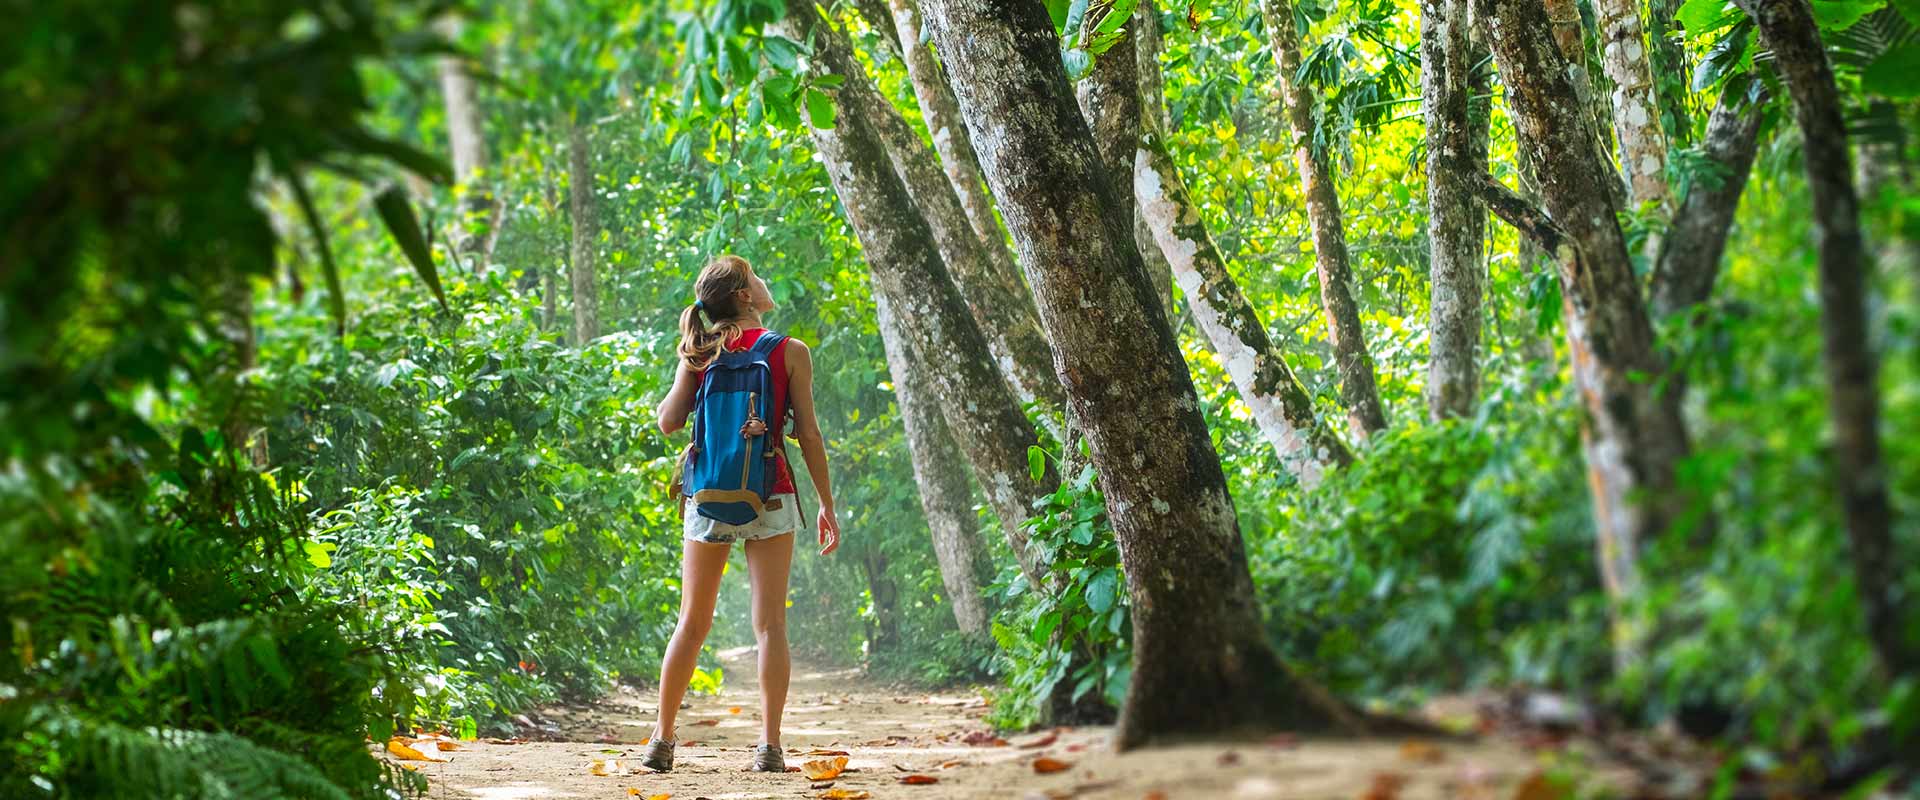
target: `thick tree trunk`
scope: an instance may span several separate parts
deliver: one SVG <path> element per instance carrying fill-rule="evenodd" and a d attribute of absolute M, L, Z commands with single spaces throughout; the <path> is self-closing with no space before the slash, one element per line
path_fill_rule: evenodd
<path fill-rule="evenodd" d="M 1659 105 L 1648 58 L 1648 49 L 1639 10 L 1640 0 L 1593 0 L 1601 36 L 1602 67 L 1613 85 L 1611 104 L 1614 128 L 1619 146 L 1619 159 L 1628 185 L 1630 198 L 1636 207 L 1651 204 L 1664 208 L 1669 200 L 1665 173 L 1666 143 L 1659 116 Z"/>
<path fill-rule="evenodd" d="M 1164 75 L 1159 60 L 1162 44 L 1160 17 L 1151 0 L 1142 0 L 1137 6 L 1131 27 L 1133 33 L 1142 133 L 1159 136 L 1163 141 L 1171 125 L 1164 98 Z M 1160 251 L 1153 232 L 1137 203 L 1134 213 L 1134 239 L 1144 258 L 1151 278 L 1160 295 L 1163 308 L 1171 320 L 1175 311 L 1172 297 L 1173 269 L 1168 256 Z M 1137 181 L 1140 176 L 1135 171 L 1130 180 Z M 1135 169 L 1138 164 L 1136 152 Z"/>
<path fill-rule="evenodd" d="M 572 231 L 569 273 L 571 281 L 573 325 L 573 343 L 578 346 L 599 336 L 599 301 L 595 262 L 597 230 L 596 198 L 593 187 L 594 178 L 588 126 L 577 120 L 569 123 L 569 205 Z"/>
<path fill-rule="evenodd" d="M 1349 464 L 1352 456 L 1342 441 L 1315 413 L 1311 399 L 1269 339 L 1264 324 L 1235 283 L 1162 143 L 1146 136 L 1139 149 L 1135 188 L 1140 213 L 1158 239 L 1156 248 L 1166 253 L 1198 327 L 1227 370 L 1257 427 L 1275 449 L 1284 468 L 1305 486 L 1315 486 L 1328 469 Z"/>
<path fill-rule="evenodd" d="M 995 273 L 991 278 L 994 283 L 1016 286 L 1024 298 L 1026 291 L 994 212 L 975 153 L 944 71 L 929 46 L 923 42 L 923 26 L 914 0 L 886 0 L 903 52 L 902 57 L 919 107 L 948 180 L 966 213 L 967 219 L 986 250 Z"/>
<path fill-rule="evenodd" d="M 1189 374 L 1131 236 L 1130 220 L 1120 215 L 1105 169 L 1060 63 L 1055 32 L 1042 4 L 971 0 L 928 0 L 923 5 L 953 79 L 960 107 L 1056 348 L 1056 367 L 1068 390 L 1073 417 L 1089 442 L 1128 578 L 1134 625 L 1134 666 L 1116 742 L 1122 748 L 1237 730 L 1283 726 L 1295 729 L 1358 724 L 1318 688 L 1290 673 L 1265 640 L 1234 510 Z"/>
<path fill-rule="evenodd" d="M 457 200 L 463 222 L 454 227 L 454 247 L 460 258 L 468 261 L 475 274 L 484 274 L 488 267 L 499 210 L 486 174 L 487 164 L 483 126 L 471 76 L 463 58 L 443 56 L 437 61 L 437 72 L 442 91 Z M 446 16 L 438 23 L 441 33 L 450 40 L 458 40 L 461 24 L 458 16 Z M 474 219 L 488 220 L 482 230 L 474 231 Z"/>
<path fill-rule="evenodd" d="M 1559 264 L 1563 309 L 1576 386 L 1587 412 L 1583 427 L 1603 580 L 1615 601 L 1634 595 L 1638 585 L 1636 559 L 1641 546 L 1687 518 L 1688 502 L 1676 485 L 1676 468 L 1689 446 L 1675 396 L 1661 392 L 1648 377 L 1665 373 L 1653 344 L 1653 334 L 1609 195 L 1593 190 L 1609 179 L 1608 165 L 1585 144 L 1592 140 L 1543 6 L 1531 0 L 1476 0 L 1475 11 L 1491 20 L 1492 44 L 1518 130 L 1535 148 L 1541 194 L 1552 221 L 1566 232 L 1566 241 L 1542 244 Z M 1624 655 L 1630 655 L 1640 636 L 1625 625 L 1615 631 Z"/>
<path fill-rule="evenodd" d="M 1480 372 L 1478 357 L 1483 318 L 1485 212 L 1467 182 L 1486 171 L 1485 116 L 1470 113 L 1473 68 L 1476 61 L 1467 0 L 1421 0 L 1422 93 L 1426 128 L 1430 261 L 1430 356 L 1426 392 L 1429 415 L 1434 419 L 1472 415 L 1477 400 Z"/>
<path fill-rule="evenodd" d="M 916 485 L 944 586 L 959 630 L 970 635 L 986 635 L 989 616 L 984 589 L 991 581 L 990 566 L 978 529 L 964 466 L 965 462 L 944 421 L 928 377 L 929 370 L 912 352 L 883 292 L 874 296 L 878 323 L 905 434 Z"/>
<path fill-rule="evenodd" d="M 1758 105 L 1742 94 L 1723 94 L 1708 119 L 1704 147 L 1708 161 L 1725 171 L 1717 176 L 1701 176 L 1686 190 L 1685 197 L 1661 246 L 1652 277 L 1652 302 L 1656 315 L 1667 316 L 1706 301 L 1717 278 L 1727 239 L 1755 158 L 1761 117 Z"/>
<path fill-rule="evenodd" d="M 994 360 L 1022 404 L 1038 401 L 1048 410 L 1064 409 L 1066 395 L 1053 374 L 1051 353 L 1029 293 L 1017 275 L 1004 239 L 987 247 L 970 226 L 963 205 L 922 140 L 886 98 L 864 81 L 841 90 L 840 96 L 850 112 L 860 114 L 883 141 L 889 161 L 904 186 L 916 187 L 911 196 L 934 237 L 939 251 L 987 342 Z M 996 254 L 1007 263 L 1004 268 L 992 263 Z M 821 35 L 839 36 L 822 30 Z"/>
<path fill-rule="evenodd" d="M 1133 218 L 1132 180 L 1135 147 L 1142 132 L 1140 93 L 1133 35 L 1124 35 L 1105 52 L 1095 56 L 1092 72 L 1075 84 L 1076 101 L 1090 129 L 1114 196 L 1116 210 L 1130 223 Z"/>
<path fill-rule="evenodd" d="M 1327 152 L 1315 146 L 1314 98 L 1310 89 L 1296 81 L 1302 53 L 1290 0 L 1262 0 L 1262 10 L 1281 80 L 1284 110 L 1294 139 L 1296 163 L 1315 247 L 1317 274 L 1343 400 L 1356 436 L 1366 437 L 1387 427 L 1385 412 L 1378 393 L 1373 365 L 1360 321 L 1334 172 Z"/>
<path fill-rule="evenodd" d="M 871 270 L 876 291 L 884 295 L 913 353 L 940 354 L 940 368 L 928 373 L 952 434 L 960 445 L 1028 580 L 1035 586 L 1047 585 L 1045 568 L 1027 546 L 1022 523 L 1033 514 L 1034 503 L 1058 487 L 1058 476 L 1050 464 L 1039 482 L 1028 475 L 1027 452 L 1039 439 L 993 360 L 991 350 L 940 255 L 933 234 L 890 162 L 886 147 L 868 117 L 865 97 L 878 96 L 838 33 L 823 25 L 810 1 L 788 0 L 786 17 L 780 24 L 795 40 L 814 42 L 814 68 L 844 77 L 835 99 L 844 111 L 834 128 L 812 128 L 812 137 Z"/>
<path fill-rule="evenodd" d="M 1803 0 L 1738 0 L 1754 21 L 1790 91 L 1803 141 L 1803 159 L 1813 202 L 1814 236 L 1818 251 L 1823 350 L 1829 388 L 1829 405 L 1835 434 L 1834 453 L 1842 511 L 1870 636 L 1884 665 L 1894 676 L 1920 672 L 1920 648 L 1910 635 L 1915 628 L 1901 585 L 1902 568 L 1891 535 L 1891 513 L 1879 439 L 1878 363 L 1868 340 L 1865 296 L 1867 272 L 1842 103 L 1811 10 Z"/>
<path fill-rule="evenodd" d="M 1605 186 L 1617 206 L 1625 207 L 1629 201 L 1624 181 L 1615 169 L 1611 156 L 1611 115 L 1608 102 L 1598 95 L 1585 42 L 1585 31 L 1578 0 L 1542 0 L 1552 27 L 1552 35 L 1559 51 L 1568 63 L 1568 76 L 1583 114 L 1595 122 L 1587 143 L 1606 163 L 1610 180 Z"/>

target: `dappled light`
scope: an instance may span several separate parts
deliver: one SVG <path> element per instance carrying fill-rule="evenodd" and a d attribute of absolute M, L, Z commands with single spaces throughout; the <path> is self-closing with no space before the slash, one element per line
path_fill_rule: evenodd
<path fill-rule="evenodd" d="M 1920 266 L 1920 0 L 248 0 L 50 1 L 19 6 L 0 32 L 0 798 L 321 798 L 339 800 L 1226 798 L 1920 798 Z"/>

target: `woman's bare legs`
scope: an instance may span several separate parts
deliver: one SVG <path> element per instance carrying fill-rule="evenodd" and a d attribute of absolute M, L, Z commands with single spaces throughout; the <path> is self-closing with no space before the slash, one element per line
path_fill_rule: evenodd
<path fill-rule="evenodd" d="M 786 602 L 795 535 L 788 534 L 744 543 L 752 593 L 752 620 L 757 642 L 759 676 L 762 698 L 762 737 L 765 744 L 779 747 L 781 722 L 789 685 L 791 668 L 786 628 Z"/>
<path fill-rule="evenodd" d="M 662 661 L 659 694 L 658 720 L 653 737 L 673 741 L 677 714 L 696 665 L 698 654 L 712 626 L 717 594 L 731 546 L 683 539 L 682 592 L 678 623 Z"/>

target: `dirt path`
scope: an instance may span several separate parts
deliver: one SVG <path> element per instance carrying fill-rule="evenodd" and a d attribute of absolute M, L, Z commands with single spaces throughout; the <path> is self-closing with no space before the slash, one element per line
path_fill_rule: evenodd
<path fill-rule="evenodd" d="M 1030 734 L 1008 743 L 967 744 L 967 735 L 986 740 L 985 701 L 973 693 L 909 693 L 874 684 L 852 670 L 819 669 L 796 663 L 783 737 L 791 767 L 817 757 L 807 750 L 846 751 L 847 770 L 828 786 L 797 773 L 765 774 L 742 771 L 757 736 L 757 690 L 751 649 L 723 652 L 727 686 L 718 697 L 697 696 L 683 713 L 676 771 L 658 775 L 637 767 L 653 718 L 651 697 L 626 691 L 592 707 L 553 712 L 570 742 L 470 743 L 444 763 L 417 764 L 432 782 L 431 797 L 452 800 L 546 800 L 550 798 L 623 798 L 667 794 L 676 800 L 822 797 L 833 789 L 868 792 L 873 800 L 904 798 L 1248 798 L 1509 798 L 1529 795 L 1516 788 L 1541 767 L 1541 759 L 1509 743 L 1431 745 L 1396 741 L 1291 741 L 1193 746 L 1124 754 L 1111 752 L 1106 728 L 1080 728 Z M 1038 774 L 1033 763 L 1042 756 L 1072 765 L 1052 774 Z M 931 775 L 938 783 L 907 786 L 900 778 L 912 774 Z M 594 775 L 596 760 L 607 776 Z"/>

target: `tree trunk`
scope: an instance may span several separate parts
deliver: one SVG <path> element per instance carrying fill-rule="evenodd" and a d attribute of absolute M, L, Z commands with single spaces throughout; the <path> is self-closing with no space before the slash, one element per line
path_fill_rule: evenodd
<path fill-rule="evenodd" d="M 1123 35 L 1105 52 L 1095 56 L 1092 71 L 1074 85 L 1076 100 L 1090 130 L 1111 187 L 1116 209 L 1130 223 L 1133 217 L 1132 177 L 1136 145 L 1142 132 L 1141 106 L 1133 35 Z"/>
<path fill-rule="evenodd" d="M 992 283 L 1016 286 L 1023 298 L 1026 291 L 994 212 L 975 153 L 944 71 L 928 45 L 923 42 L 922 24 L 914 0 L 886 0 L 903 51 L 903 60 L 921 112 L 948 180 L 966 213 L 967 219 L 986 250 L 993 269 Z M 1024 303 L 1031 308 L 1030 298 Z"/>
<path fill-rule="evenodd" d="M 985 335 L 993 357 L 1021 404 L 1038 401 L 1050 411 L 1064 408 L 1066 395 L 1053 375 L 1051 353 L 1029 293 L 1013 271 L 1012 260 L 1002 238 L 988 248 L 970 226 L 964 207 L 920 137 L 888 101 L 863 80 L 856 86 L 844 88 L 839 95 L 851 113 L 860 114 L 879 137 L 901 183 L 916 188 L 912 197 L 981 332 Z M 992 264 L 994 253 L 1007 263 L 1005 269 Z M 822 30 L 821 35 L 839 36 Z"/>
<path fill-rule="evenodd" d="M 1043 5 L 975 0 L 926 0 L 925 8 L 985 172 L 1035 293 L 1041 318 L 1056 343 L 1055 362 L 1076 424 L 1086 434 L 1121 552 L 1132 604 L 1135 661 L 1116 741 L 1123 748 L 1244 729 L 1359 726 L 1338 703 L 1288 670 L 1264 639 L 1235 513 L 1188 371 L 1123 217 L 1059 59 L 1056 35 Z"/>
<path fill-rule="evenodd" d="M 1386 428 L 1385 412 L 1378 393 L 1373 365 L 1361 325 L 1333 169 L 1325 150 L 1315 147 L 1315 103 L 1311 90 L 1296 80 L 1301 61 L 1301 46 L 1290 0 L 1262 0 L 1262 9 L 1280 76 L 1284 109 L 1293 136 L 1296 162 L 1314 243 L 1321 301 L 1328 325 L 1343 400 L 1355 435 L 1364 438 Z"/>
<path fill-rule="evenodd" d="M 1650 377 L 1665 373 L 1653 344 L 1653 334 L 1609 195 L 1593 190 L 1610 178 L 1607 162 L 1585 144 L 1593 140 L 1542 6 L 1531 0 L 1476 0 L 1476 12 L 1491 19 L 1493 49 L 1519 133 L 1535 147 L 1541 194 L 1552 221 L 1567 233 L 1565 240 L 1542 245 L 1558 261 L 1565 321 L 1576 386 L 1587 411 L 1583 427 L 1603 581 L 1616 603 L 1635 594 L 1638 584 L 1636 561 L 1641 545 L 1687 519 L 1688 503 L 1676 484 L 1677 464 L 1689 451 L 1676 396 L 1660 392 Z M 1640 636 L 1621 619 L 1615 640 L 1629 658 Z M 1696 530 L 1705 530 L 1706 522 L 1695 520 Z"/>
<path fill-rule="evenodd" d="M 1748 100 L 1744 92 L 1722 95 L 1708 119 L 1704 147 L 1707 160 L 1725 171 L 1719 176 L 1699 176 L 1688 189 L 1658 254 L 1652 277 L 1652 301 L 1655 313 L 1663 317 L 1689 308 L 1708 299 L 1717 277 L 1729 233 L 1756 155 L 1760 122 L 1759 103 Z"/>
<path fill-rule="evenodd" d="M 1340 438 L 1314 413 L 1313 402 L 1270 341 L 1264 325 L 1231 276 L 1162 143 L 1147 136 L 1139 147 L 1135 189 L 1141 215 L 1158 239 L 1156 249 L 1166 253 L 1198 327 L 1227 370 L 1259 430 L 1275 449 L 1284 468 L 1306 487 L 1317 485 L 1327 469 L 1350 464 L 1352 456 Z"/>
<path fill-rule="evenodd" d="M 1664 209 L 1669 200 L 1665 174 L 1666 144 L 1659 116 L 1659 105 L 1649 64 L 1644 28 L 1639 15 L 1639 0 L 1593 0 L 1601 36 L 1603 70 L 1613 84 L 1611 103 L 1614 128 L 1619 146 L 1619 159 L 1628 185 L 1630 198 L 1635 206 L 1655 205 Z"/>
<path fill-rule="evenodd" d="M 454 227 L 454 249 L 463 260 L 469 260 L 473 273 L 483 274 L 487 271 L 498 211 L 486 172 L 487 162 L 483 127 L 472 81 L 463 58 L 442 55 L 437 62 L 437 71 L 443 95 L 455 188 L 462 222 Z M 439 22 L 442 35 L 452 42 L 458 39 L 461 26 L 460 17 L 448 15 Z M 485 227 L 474 231 L 476 218 L 486 220 Z"/>
<path fill-rule="evenodd" d="M 1478 356 L 1483 317 L 1485 212 L 1467 182 L 1486 171 L 1485 116 L 1470 113 L 1473 65 L 1477 62 L 1466 0 L 1421 0 L 1422 92 L 1426 129 L 1430 262 L 1430 357 L 1426 393 L 1429 415 L 1434 419 L 1472 415 L 1477 400 L 1480 372 Z"/>
<path fill-rule="evenodd" d="M 1159 60 L 1162 44 L 1160 17 L 1151 0 L 1141 0 L 1136 9 L 1132 25 L 1142 133 L 1159 136 L 1163 141 L 1171 126 L 1164 95 L 1164 76 Z M 1175 312 L 1172 295 L 1173 269 L 1168 256 L 1160 251 L 1143 212 L 1136 206 L 1134 214 L 1134 237 L 1161 298 L 1163 308 L 1172 320 Z M 1140 176 L 1136 171 L 1130 180 L 1137 181 Z"/>
<path fill-rule="evenodd" d="M 1030 583 L 1044 587 L 1046 571 L 1028 547 L 1022 523 L 1033 514 L 1034 503 L 1058 487 L 1058 476 L 1050 464 L 1039 482 L 1028 476 L 1027 451 L 1039 438 L 995 364 L 986 339 L 961 296 L 935 242 L 934 235 L 890 163 L 886 148 L 866 112 L 871 104 L 861 98 L 878 96 L 838 33 L 823 25 L 810 1 L 788 0 L 786 17 L 780 24 L 793 39 L 814 42 L 813 68 L 843 77 L 843 84 L 832 92 L 843 111 L 834 128 L 812 128 L 812 137 L 871 270 L 877 292 L 884 295 L 912 353 L 939 354 L 941 367 L 928 373 L 950 429 L 965 454 Z"/>
<path fill-rule="evenodd" d="M 1608 132 L 1611 128 L 1611 116 L 1608 103 L 1598 96 L 1585 42 L 1585 28 L 1577 0 L 1543 0 L 1558 50 L 1568 63 L 1568 76 L 1583 114 L 1595 122 L 1586 145 L 1594 149 L 1605 162 L 1610 180 L 1604 185 L 1615 204 L 1624 207 L 1629 201 L 1624 181 L 1615 169 L 1610 155 L 1612 151 Z"/>
<path fill-rule="evenodd" d="M 1814 236 L 1818 252 L 1822 335 L 1835 440 L 1833 447 L 1842 510 L 1869 634 L 1888 673 L 1899 676 L 1920 671 L 1920 648 L 1908 634 L 1915 629 L 1901 587 L 1902 566 L 1891 538 L 1891 512 L 1879 441 L 1878 363 L 1868 340 L 1865 295 L 1867 271 L 1841 99 L 1809 6 L 1802 0 L 1738 0 L 1756 24 L 1790 92 L 1803 141 L 1803 159 L 1813 202 Z"/>
<path fill-rule="evenodd" d="M 942 416 L 924 364 L 914 357 L 883 293 L 874 296 L 879 326 L 920 499 L 944 586 L 959 630 L 969 635 L 987 634 L 989 614 L 983 588 L 991 582 L 990 565 L 978 529 L 962 457 Z"/>
<path fill-rule="evenodd" d="M 596 203 L 588 125 L 575 119 L 569 123 L 569 207 L 572 225 L 570 264 L 573 322 L 573 343 L 579 346 L 599 336 L 599 302 L 595 260 L 597 231 Z"/>
<path fill-rule="evenodd" d="M 888 561 L 878 540 L 866 542 L 862 550 L 861 564 L 867 582 L 873 617 L 868 628 L 868 655 L 898 652 L 901 646 L 899 626 L 898 586 L 888 571 Z"/>

